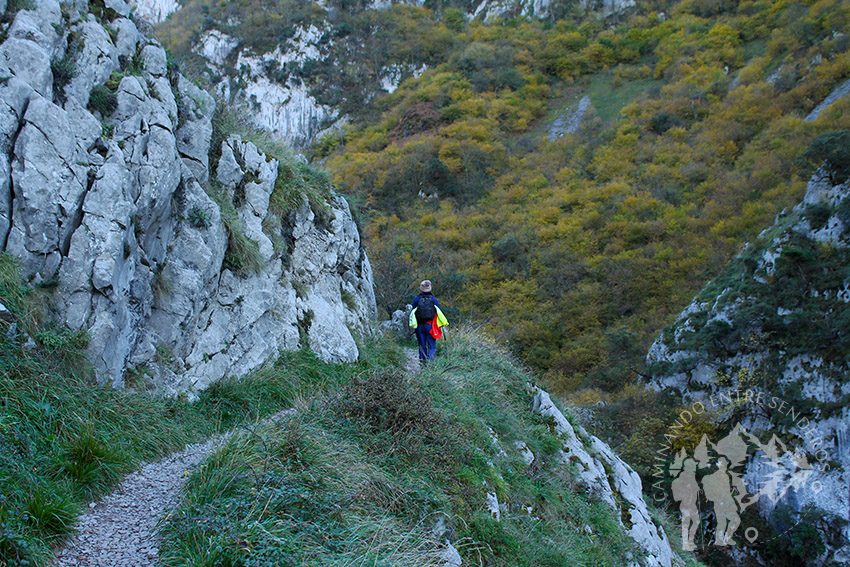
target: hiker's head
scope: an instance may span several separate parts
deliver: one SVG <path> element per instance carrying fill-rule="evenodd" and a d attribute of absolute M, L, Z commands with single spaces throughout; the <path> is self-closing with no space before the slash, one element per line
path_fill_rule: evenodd
<path fill-rule="evenodd" d="M 432 285 L 430 281 L 431 280 L 423 280 L 420 285 L 419 288 L 422 293 L 430 293 L 432 289 Z"/>

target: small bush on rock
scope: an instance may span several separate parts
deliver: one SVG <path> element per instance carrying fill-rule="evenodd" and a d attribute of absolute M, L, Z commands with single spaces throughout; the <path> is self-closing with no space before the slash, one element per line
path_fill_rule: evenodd
<path fill-rule="evenodd" d="M 198 206 L 194 206 L 189 212 L 187 218 L 190 224 L 196 228 L 201 229 L 207 229 L 210 225 L 209 214 Z"/>
<path fill-rule="evenodd" d="M 92 112 L 97 111 L 104 117 L 110 116 L 114 113 L 118 106 L 117 95 L 104 85 L 96 85 L 91 92 L 88 103 L 88 107 Z"/>

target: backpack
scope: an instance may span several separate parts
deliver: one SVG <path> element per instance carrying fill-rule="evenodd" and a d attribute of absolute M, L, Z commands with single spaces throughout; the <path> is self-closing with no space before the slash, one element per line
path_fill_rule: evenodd
<path fill-rule="evenodd" d="M 435 318 L 437 313 L 433 295 L 421 295 L 416 311 L 416 319 L 418 323 L 430 323 Z"/>

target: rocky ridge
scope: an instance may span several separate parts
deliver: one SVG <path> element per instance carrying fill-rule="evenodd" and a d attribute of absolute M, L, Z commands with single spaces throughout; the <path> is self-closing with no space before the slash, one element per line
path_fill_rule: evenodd
<path fill-rule="evenodd" d="M 835 184 L 821 172 L 811 179 L 803 202 L 782 215 L 735 259 L 725 273 L 709 284 L 681 314 L 675 323 L 651 346 L 647 359 L 652 378 L 647 385 L 658 390 L 673 390 L 688 403 L 712 407 L 725 396 L 730 401 L 713 412 L 719 423 L 736 423 L 761 439 L 775 435 L 806 458 L 797 457 L 806 481 L 794 485 L 779 498 L 759 498 L 758 511 L 770 520 L 777 509 L 787 509 L 798 516 L 808 510 L 821 518 L 818 527 L 825 548 L 813 564 L 821 565 L 850 560 L 850 452 L 847 445 L 850 438 L 850 393 L 847 324 L 850 319 L 850 213 L 850 188 L 847 183 Z M 772 471 L 755 461 L 747 463 L 745 478 L 749 486 L 764 491 Z"/>
<path fill-rule="evenodd" d="M 643 496 L 641 479 L 637 473 L 613 452 L 609 446 L 598 438 L 590 435 L 580 426 L 573 426 L 552 401 L 548 393 L 535 386 L 528 386 L 533 397 L 533 407 L 534 411 L 552 420 L 554 430 L 563 441 L 561 459 L 564 465 L 571 467 L 575 475 L 574 479 L 577 484 L 606 503 L 614 511 L 621 526 L 645 555 L 640 559 L 635 559 L 628 567 L 670 567 L 678 558 L 671 549 L 666 533 L 652 518 Z"/>
<path fill-rule="evenodd" d="M 228 374 L 244 375 L 284 350 L 308 344 L 326 360 L 354 361 L 359 354 L 351 332 L 367 332 L 375 311 L 371 271 L 346 201 L 332 194 L 323 205 L 307 202 L 276 215 L 269 205 L 277 186 L 286 191 L 288 181 L 277 176 L 297 165 L 283 164 L 237 136 L 225 138 L 213 164 L 209 164 L 215 101 L 169 65 L 165 49 L 139 32 L 125 3 L 113 0 L 100 8 L 77 1 L 33 0 L 30 9 L 21 9 L 4 31 L 0 52 L 0 249 L 18 257 L 27 282 L 55 289 L 53 306 L 59 320 L 90 335 L 89 352 L 102 381 L 121 386 L 129 373 L 169 392 L 193 392 Z"/>

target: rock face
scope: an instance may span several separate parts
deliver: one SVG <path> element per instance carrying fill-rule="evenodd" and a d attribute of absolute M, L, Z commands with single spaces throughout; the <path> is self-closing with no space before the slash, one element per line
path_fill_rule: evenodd
<path fill-rule="evenodd" d="M 240 48 L 240 40 L 217 30 L 211 30 L 202 35 L 200 44 L 195 47 L 196 53 L 208 61 L 209 70 L 223 78 L 216 86 L 218 94 L 224 99 L 250 108 L 251 121 L 257 126 L 270 132 L 293 147 L 302 147 L 309 144 L 323 130 L 334 124 L 338 117 L 338 111 L 317 101 L 310 93 L 310 89 L 298 78 L 291 76 L 282 77 L 281 70 L 292 69 L 306 63 L 313 64 L 326 58 L 332 45 L 327 39 L 329 30 L 324 27 L 310 26 L 297 28 L 292 38 L 270 52 L 257 54 L 251 48 Z"/>
<path fill-rule="evenodd" d="M 473 16 L 482 18 L 486 21 L 496 18 L 522 16 L 539 18 L 543 19 L 549 17 L 554 4 L 553 0 L 483 0 L 475 10 Z M 605 18 L 618 15 L 624 11 L 635 6 L 635 0 L 578 0 L 576 3 L 589 12 L 594 12 Z"/>
<path fill-rule="evenodd" d="M 484 0 L 477 7 L 472 17 L 481 18 L 487 21 L 497 18 L 515 15 L 520 15 L 528 17 L 532 17 L 545 18 L 549 16 L 552 0 Z"/>
<path fill-rule="evenodd" d="M 758 461 L 747 461 L 744 477 L 753 493 L 759 495 L 758 511 L 771 522 L 778 509 L 799 518 L 803 512 L 815 513 L 825 550 L 812 566 L 850 561 L 850 451 L 847 444 L 850 437 L 850 370 L 848 325 L 850 311 L 850 188 L 847 183 L 835 185 L 819 173 L 810 182 L 803 203 L 781 216 L 736 258 L 726 272 L 708 285 L 681 314 L 676 322 L 652 345 L 648 357 L 652 388 L 672 390 L 683 397 L 686 403 L 716 409 L 712 412 L 724 428 L 737 424 L 763 442 L 772 435 L 795 450 L 800 482 L 776 492 L 769 490 L 771 470 Z"/>
<path fill-rule="evenodd" d="M 155 384 L 169 392 L 199 390 L 225 375 L 243 375 L 276 356 L 279 350 L 308 345 L 326 360 L 353 361 L 359 354 L 351 332 L 368 333 L 375 309 L 371 270 L 346 202 L 332 193 L 325 204 L 303 204 L 285 211 L 269 205 L 277 185 L 284 191 L 288 181 L 277 177 L 285 168 L 252 144 L 232 135 L 213 152 L 217 161 L 209 163 L 214 99 L 169 67 L 164 49 L 144 37 L 127 17 L 130 7 L 107 2 L 102 24 L 73 4 L 60 5 L 56 0 L 32 0 L 30 9 L 18 11 L 0 48 L 0 106 L 0 249 L 18 257 L 28 281 L 54 286 L 56 316 L 74 329 L 85 329 L 90 335 L 89 352 L 102 381 L 123 386 L 127 370 L 150 375 Z"/>
<path fill-rule="evenodd" d="M 146 21 L 154 24 L 163 21 L 172 13 L 180 8 L 179 3 L 175 0 L 137 0 L 133 3 L 136 16 Z"/>

